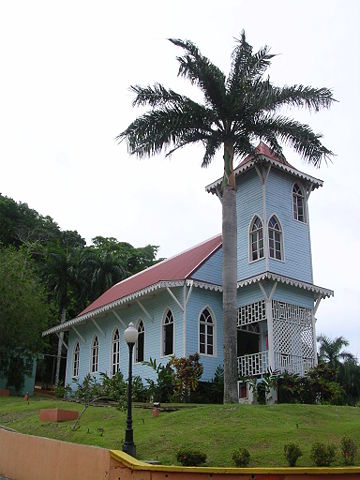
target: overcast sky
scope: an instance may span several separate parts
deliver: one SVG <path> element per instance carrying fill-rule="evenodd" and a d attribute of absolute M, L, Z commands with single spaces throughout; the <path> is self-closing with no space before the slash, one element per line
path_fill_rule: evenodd
<path fill-rule="evenodd" d="M 277 55 L 269 71 L 272 81 L 279 85 L 298 83 L 330 87 L 339 101 L 331 110 L 312 115 L 294 111 L 295 118 L 309 123 L 315 131 L 323 133 L 324 144 L 336 153 L 333 163 L 318 170 L 306 165 L 292 150 L 285 150 L 288 161 L 297 168 L 324 180 L 324 187 L 311 194 L 310 212 L 315 284 L 335 290 L 335 298 L 323 301 L 318 311 L 317 331 L 332 337 L 342 335 L 350 341 L 350 350 L 360 357 L 360 333 L 359 240 L 360 226 L 359 203 L 359 155 L 358 150 L 360 98 L 359 40 L 360 4 L 357 0 L 282 1 L 278 0 L 167 1 L 145 0 L 121 1 L 64 0 L 58 1 L 1 1 L 0 6 L 0 159 L 1 165 L 0 192 L 35 209 L 43 215 L 50 215 L 62 229 L 76 229 L 89 243 L 95 235 L 111 236 L 139 247 L 149 243 L 160 246 L 159 256 L 168 257 L 221 231 L 221 213 L 219 200 L 205 192 L 204 187 L 222 175 L 222 152 L 207 169 L 201 169 L 202 147 L 186 148 L 166 160 L 163 155 L 141 161 L 128 155 L 125 145 L 117 145 L 114 139 L 141 112 L 131 108 L 130 84 L 151 84 L 156 81 L 198 99 L 197 91 L 177 76 L 176 55 L 182 52 L 166 40 L 175 37 L 193 40 L 206 55 L 227 73 L 234 41 L 244 27 L 249 42 L 256 50 L 267 43 Z"/>

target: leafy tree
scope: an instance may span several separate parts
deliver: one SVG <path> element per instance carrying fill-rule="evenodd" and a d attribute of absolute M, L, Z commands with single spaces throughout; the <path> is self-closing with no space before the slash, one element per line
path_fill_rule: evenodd
<path fill-rule="evenodd" d="M 30 209 L 26 203 L 16 202 L 12 199 L 0 194 L 0 242 L 6 246 L 12 245 L 18 248 L 25 243 L 33 243 L 37 241 L 44 244 L 50 241 L 57 241 L 60 237 L 60 231 L 58 226 L 51 217 L 40 215 L 37 211 Z"/>
<path fill-rule="evenodd" d="M 44 344 L 41 333 L 48 325 L 54 323 L 54 312 L 48 302 L 46 291 L 34 267 L 30 257 L 23 250 L 17 251 L 12 247 L 0 248 L 0 373 L 9 378 L 7 382 L 18 389 L 22 386 L 25 374 L 31 373 L 33 357 L 43 350 Z"/>
<path fill-rule="evenodd" d="M 322 362 L 329 363 L 333 368 L 337 368 L 341 363 L 340 359 L 345 360 L 354 359 L 354 356 L 350 353 L 342 350 L 342 348 L 349 345 L 349 342 L 342 336 L 338 337 L 333 340 L 326 336 L 322 334 L 317 337 L 317 341 L 320 342 L 319 355 L 319 361 Z"/>
<path fill-rule="evenodd" d="M 360 400 L 360 366 L 356 360 L 354 358 L 345 360 L 338 368 L 337 376 L 337 380 L 344 390 L 345 392 L 345 400 L 347 404 L 354 405 Z"/>
<path fill-rule="evenodd" d="M 282 107 L 303 107 L 316 111 L 330 106 L 333 101 L 332 92 L 324 87 L 318 89 L 300 85 L 280 87 L 274 86 L 265 74 L 274 56 L 266 45 L 255 54 L 243 31 L 233 50 L 230 73 L 228 77 L 206 57 L 202 55 L 194 43 L 177 39 L 169 39 L 185 53 L 177 58 L 180 65 L 178 74 L 188 79 L 202 91 L 205 102 L 199 103 L 160 84 L 144 87 L 137 85 L 130 87 L 135 95 L 133 106 L 149 106 L 150 110 L 132 122 L 116 139 L 120 142 L 126 139 L 129 152 L 140 157 L 149 156 L 167 151 L 167 156 L 186 145 L 202 142 L 205 149 L 202 166 L 208 166 L 218 149 L 223 148 L 224 170 L 221 194 L 222 202 L 223 283 L 224 367 L 224 402 L 237 402 L 236 338 L 237 288 L 237 254 L 236 234 L 237 230 L 236 207 L 236 184 L 233 168 L 234 157 L 255 153 L 254 141 L 261 139 L 267 142 L 276 155 L 283 156 L 279 141 L 289 144 L 308 161 L 317 166 L 333 153 L 320 142 L 321 135 L 314 133 L 308 125 L 302 124 L 280 113 Z"/>

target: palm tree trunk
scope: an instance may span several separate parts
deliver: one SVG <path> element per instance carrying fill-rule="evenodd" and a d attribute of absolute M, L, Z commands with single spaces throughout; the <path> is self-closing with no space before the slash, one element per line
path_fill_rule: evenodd
<path fill-rule="evenodd" d="M 61 361 L 62 347 L 64 335 L 63 331 L 59 333 L 58 348 L 57 355 L 56 364 L 55 385 L 58 386 L 59 382 L 60 368 Z M 66 319 L 66 308 L 63 308 L 61 314 L 61 319 L 60 324 L 64 323 Z"/>
<path fill-rule="evenodd" d="M 224 403 L 233 403 L 238 402 L 237 381 L 237 275 L 237 229 L 235 180 L 232 167 L 233 161 L 233 147 L 225 144 L 224 149 L 224 174 L 222 208 L 222 241 L 223 263 L 223 324 L 224 346 Z"/>

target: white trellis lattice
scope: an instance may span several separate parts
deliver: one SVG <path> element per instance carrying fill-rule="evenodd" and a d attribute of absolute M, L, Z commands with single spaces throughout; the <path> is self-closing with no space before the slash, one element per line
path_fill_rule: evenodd
<path fill-rule="evenodd" d="M 237 326 L 240 327 L 265 320 L 266 320 L 265 302 L 262 300 L 257 302 L 243 306 L 238 309 L 238 313 Z"/>
<path fill-rule="evenodd" d="M 314 347 L 312 323 L 312 309 L 277 301 L 272 301 L 273 327 L 274 348 L 275 360 L 275 368 L 282 371 L 286 370 L 293 373 L 303 374 L 314 365 L 315 356 Z"/>

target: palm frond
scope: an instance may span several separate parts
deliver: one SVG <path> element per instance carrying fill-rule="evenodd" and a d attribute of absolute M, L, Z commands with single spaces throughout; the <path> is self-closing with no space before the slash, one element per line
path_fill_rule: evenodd
<path fill-rule="evenodd" d="M 199 50 L 193 42 L 176 39 L 169 39 L 173 44 L 184 49 L 186 53 L 182 56 L 176 57 L 180 65 L 178 75 L 189 79 L 192 84 L 199 86 L 203 93 L 207 104 L 210 105 L 221 115 L 224 104 L 224 100 L 226 96 L 225 81 L 225 74 L 207 58 L 201 54 Z"/>
<path fill-rule="evenodd" d="M 285 86 L 281 88 L 272 86 L 268 80 L 264 82 L 260 82 L 254 86 L 254 96 L 257 100 L 257 104 L 261 106 L 264 110 L 273 111 L 280 107 L 288 105 L 288 106 L 303 107 L 316 112 L 323 108 L 329 108 L 335 100 L 331 90 L 326 88 L 315 88 L 301 85 Z"/>
<path fill-rule="evenodd" d="M 201 166 L 203 167 L 207 167 L 211 162 L 214 157 L 216 152 L 220 147 L 222 144 L 222 139 L 218 136 L 220 135 L 212 134 L 214 135 L 210 136 L 203 141 L 205 148 L 205 152 L 203 158 L 203 160 Z"/>
<path fill-rule="evenodd" d="M 178 147 L 179 143 L 182 143 L 183 139 L 187 132 L 199 131 L 199 141 L 211 131 L 212 115 L 206 108 L 194 102 L 190 106 L 188 105 L 166 107 L 148 112 L 138 118 L 129 125 L 127 129 L 116 137 L 119 142 L 126 140 L 128 147 L 129 153 L 138 155 L 139 157 L 148 156 L 158 153 L 172 146 Z"/>
<path fill-rule="evenodd" d="M 253 132 L 260 138 L 263 138 L 267 141 L 272 144 L 274 136 L 278 138 L 283 143 L 291 145 L 297 153 L 310 163 L 319 168 L 322 160 L 326 161 L 330 160 L 334 153 L 321 144 L 322 135 L 314 133 L 308 125 L 300 123 L 292 119 L 282 116 L 265 115 L 256 120 L 252 128 Z"/>
<path fill-rule="evenodd" d="M 132 103 L 132 107 L 139 106 L 143 106 L 148 105 L 152 107 L 163 106 L 161 105 L 170 104 L 174 105 L 186 103 L 192 101 L 187 97 L 179 94 L 170 89 L 166 89 L 162 84 L 156 83 L 153 87 L 149 86 L 145 87 L 142 87 L 138 85 L 131 86 L 130 89 L 136 96 Z"/>
<path fill-rule="evenodd" d="M 262 47 L 259 51 L 254 54 L 252 52 L 252 48 L 246 40 L 245 33 L 243 29 L 240 39 L 236 39 L 237 44 L 232 53 L 232 63 L 230 73 L 227 82 L 227 88 L 229 93 L 233 96 L 239 91 L 244 83 L 252 83 L 261 78 L 270 65 L 271 64 L 271 60 L 275 55 L 269 53 L 271 49 L 267 46 Z"/>

